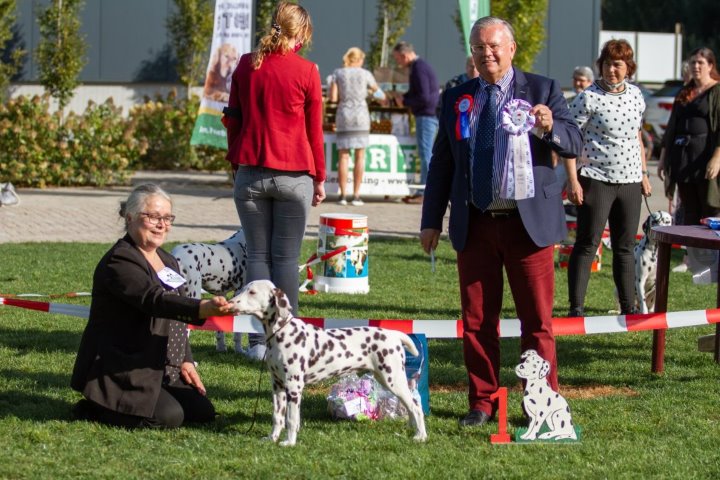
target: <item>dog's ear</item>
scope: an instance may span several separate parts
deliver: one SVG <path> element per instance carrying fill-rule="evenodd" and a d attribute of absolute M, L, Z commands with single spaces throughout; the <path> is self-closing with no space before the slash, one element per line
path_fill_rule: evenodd
<path fill-rule="evenodd" d="M 278 316 L 283 319 L 290 317 L 292 308 L 290 304 L 287 296 L 284 291 L 279 288 L 275 288 L 273 291 L 274 301 L 277 307 L 278 311 Z"/>
<path fill-rule="evenodd" d="M 544 378 L 548 375 L 550 370 L 550 366 L 549 362 L 544 359 L 543 360 L 541 356 L 542 362 L 539 374 L 540 378 Z"/>
<path fill-rule="evenodd" d="M 642 230 L 646 236 L 647 235 L 648 235 L 651 227 L 654 222 L 654 215 L 652 214 L 646 218 L 642 225 Z"/>
<path fill-rule="evenodd" d="M 536 350 L 532 349 L 529 349 L 524 352 L 523 352 L 521 356 L 521 360 L 523 360 L 533 355 L 537 355 L 537 354 Z"/>

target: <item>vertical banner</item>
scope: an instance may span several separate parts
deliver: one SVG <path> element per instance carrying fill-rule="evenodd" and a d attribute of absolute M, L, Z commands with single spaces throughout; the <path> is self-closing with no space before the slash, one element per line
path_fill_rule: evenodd
<path fill-rule="evenodd" d="M 465 46 L 467 55 L 471 55 L 469 44 L 470 31 L 474 22 L 479 18 L 490 15 L 490 0 L 458 0 L 458 4 L 465 42 Z"/>
<path fill-rule="evenodd" d="M 232 74 L 242 54 L 251 52 L 252 0 L 216 0 L 214 28 L 211 49 L 211 53 L 206 75 L 201 102 L 190 143 L 194 145 L 208 145 L 223 149 L 227 149 L 227 139 L 225 129 L 221 122 L 222 110 L 228 103 Z"/>

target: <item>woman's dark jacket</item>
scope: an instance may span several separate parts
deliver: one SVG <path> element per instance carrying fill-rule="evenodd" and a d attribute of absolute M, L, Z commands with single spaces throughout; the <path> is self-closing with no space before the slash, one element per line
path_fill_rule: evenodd
<path fill-rule="evenodd" d="M 71 380 L 71 387 L 80 392 L 88 399 L 113 411 L 144 417 L 151 417 L 161 389 L 166 363 L 169 328 L 173 318 L 185 323 L 200 325 L 205 321 L 199 319 L 199 301 L 165 289 L 151 266 L 127 234 L 106 253 L 97 266 L 94 275 L 89 320 L 82 337 Z M 179 272 L 176 260 L 162 249 L 157 250 L 164 265 Z M 185 361 L 193 361 L 188 342 L 185 348 Z"/>

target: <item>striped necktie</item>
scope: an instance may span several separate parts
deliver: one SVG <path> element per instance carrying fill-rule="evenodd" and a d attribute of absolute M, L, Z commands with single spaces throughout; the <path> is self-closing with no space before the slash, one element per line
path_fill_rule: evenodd
<path fill-rule="evenodd" d="M 497 99 L 498 87 L 494 83 L 485 87 L 488 97 L 479 118 L 475 142 L 474 155 L 472 167 L 472 202 L 480 211 L 485 211 L 493 199 L 493 189 L 492 184 L 496 126 L 497 116 Z"/>

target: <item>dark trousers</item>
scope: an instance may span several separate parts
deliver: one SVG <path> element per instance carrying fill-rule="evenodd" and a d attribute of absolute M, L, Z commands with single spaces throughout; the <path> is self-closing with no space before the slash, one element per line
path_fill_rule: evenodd
<path fill-rule="evenodd" d="M 708 187 L 708 180 L 703 180 L 699 182 L 687 183 L 678 183 L 677 188 L 683 210 L 683 219 L 682 221 L 684 225 L 698 225 L 701 218 L 716 216 L 718 215 L 718 209 L 712 207 L 707 203 Z"/>
<path fill-rule="evenodd" d="M 551 368 L 547 378 L 553 388 L 558 389 L 555 342 L 552 330 L 552 310 L 554 290 L 554 270 L 553 247 L 537 247 L 527 234 L 519 215 L 506 218 L 492 218 L 471 207 L 468 237 L 465 250 L 457 254 L 464 331 L 463 336 L 464 359 L 469 381 L 469 407 L 491 414 L 495 411 L 489 397 L 499 388 L 500 349 L 499 344 L 499 323 L 503 293 L 503 266 L 506 272 L 522 329 L 521 344 L 522 351 L 533 349 L 550 364 Z"/>
<path fill-rule="evenodd" d="M 569 301 L 571 309 L 583 308 L 590 275 L 591 265 L 600 242 L 606 221 L 609 225 L 613 256 L 613 275 L 622 313 L 633 312 L 635 303 L 634 268 L 634 256 L 635 238 L 640 215 L 642 194 L 640 183 L 620 184 L 611 184 L 580 176 L 579 180 L 583 189 L 584 198 L 583 203 L 578 209 L 576 241 L 571 254 L 568 267 Z"/>
<path fill-rule="evenodd" d="M 214 407 L 208 398 L 202 395 L 192 386 L 178 382 L 170 386 L 165 384 L 161 390 L 152 416 L 147 418 L 122 413 L 110 410 L 87 400 L 80 401 L 82 406 L 79 415 L 84 419 L 119 427 L 132 428 L 177 428 L 185 422 L 209 422 L 215 419 L 215 411 Z"/>

